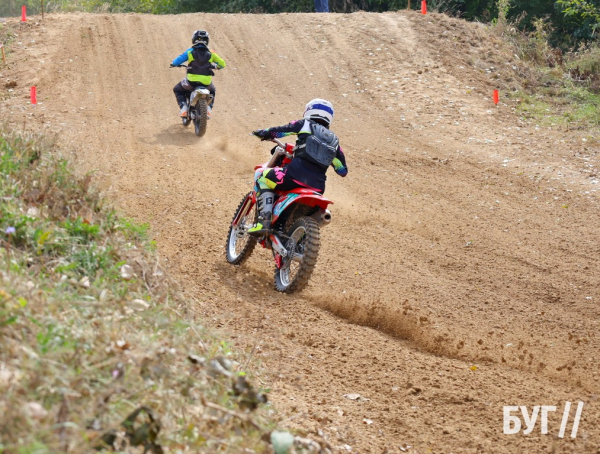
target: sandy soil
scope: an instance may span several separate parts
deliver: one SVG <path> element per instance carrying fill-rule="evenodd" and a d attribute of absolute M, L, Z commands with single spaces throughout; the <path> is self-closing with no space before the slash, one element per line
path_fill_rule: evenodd
<path fill-rule="evenodd" d="M 498 109 L 491 102 L 492 89 L 510 84 L 513 61 L 487 38 L 485 28 L 438 15 L 399 12 L 384 14 L 207 15 L 153 16 L 129 15 L 51 15 L 22 29 L 0 77 L 2 120 L 14 127 L 32 127 L 59 133 L 58 140 L 75 153 L 82 170 L 95 170 L 97 178 L 127 215 L 150 224 L 161 254 L 189 292 L 209 325 L 230 331 L 235 344 L 259 358 L 267 371 L 261 378 L 286 426 L 321 434 L 336 452 L 377 453 L 498 453 L 600 453 L 600 319 L 599 140 L 582 131 L 567 132 L 522 121 L 503 97 Z M 273 291 L 273 265 L 267 252 L 259 249 L 243 267 L 231 267 L 224 260 L 224 243 L 232 213 L 250 186 L 253 165 L 265 161 L 270 147 L 247 135 L 253 129 L 281 124 L 300 117 L 305 103 L 314 96 L 330 98 L 336 109 L 335 129 L 347 154 L 350 172 L 345 180 L 331 173 L 326 194 L 335 201 L 332 224 L 323 230 L 320 259 L 307 291 L 292 296 Z M 181 126 L 171 88 L 184 74 L 167 66 L 188 44 L 193 29 L 208 28 L 216 51 L 229 63 L 217 76 L 218 99 L 206 138 L 199 139 Z M 503 435 L 503 405 L 556 405 L 557 411 L 549 414 L 549 434 L 541 434 L 539 420 L 531 434 Z M 573 408 L 564 440 L 557 437 L 565 402 L 585 402 L 577 438 L 570 438 Z M 29 86 L 37 85 L 39 106 L 28 105 Z M 3 85 L 10 80 L 18 81 L 11 91 Z"/>

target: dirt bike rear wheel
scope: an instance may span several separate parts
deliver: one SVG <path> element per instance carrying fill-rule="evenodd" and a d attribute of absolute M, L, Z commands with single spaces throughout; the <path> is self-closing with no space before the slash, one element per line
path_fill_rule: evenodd
<path fill-rule="evenodd" d="M 237 208 L 230 226 L 226 244 L 226 258 L 229 263 L 236 265 L 243 263 L 251 254 L 257 242 L 256 238 L 247 234 L 247 230 L 257 221 L 258 214 L 256 208 L 256 204 L 249 207 L 243 207 L 249 192 L 242 200 Z M 241 213 L 240 220 L 236 226 L 233 225 L 233 219 L 234 221 L 242 209 L 247 212 Z"/>
<path fill-rule="evenodd" d="M 196 118 L 194 119 L 195 131 L 196 136 L 201 137 L 205 135 L 207 128 L 207 104 L 205 99 L 199 99 L 195 107 L 196 111 Z"/>
<path fill-rule="evenodd" d="M 307 284 L 313 271 L 317 261 L 320 245 L 320 232 L 318 224 L 312 217 L 302 217 L 296 221 L 286 233 L 289 239 L 285 244 L 286 249 L 290 255 L 283 259 L 282 267 L 275 270 L 275 286 L 276 290 L 281 292 L 290 293 L 302 290 Z"/>

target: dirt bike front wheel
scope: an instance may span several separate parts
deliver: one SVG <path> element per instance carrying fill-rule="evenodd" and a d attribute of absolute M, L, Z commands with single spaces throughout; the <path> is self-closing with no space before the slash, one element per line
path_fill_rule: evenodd
<path fill-rule="evenodd" d="M 290 293 L 302 290 L 307 284 L 313 271 L 317 261 L 320 245 L 320 231 L 317 223 L 312 217 L 302 217 L 295 222 L 286 233 L 289 238 L 285 244 L 288 256 L 284 258 L 281 268 L 276 268 L 275 273 L 275 287 L 277 291 Z"/>
<path fill-rule="evenodd" d="M 195 128 L 195 132 L 196 136 L 201 137 L 205 135 L 207 128 L 207 104 L 205 99 L 199 99 L 195 107 L 196 111 L 194 122 Z"/>
<path fill-rule="evenodd" d="M 250 193 L 242 199 L 242 200 L 237 208 L 230 226 L 226 244 L 226 258 L 229 263 L 236 265 L 243 263 L 251 254 L 257 242 L 256 238 L 247 234 L 247 230 L 257 221 L 258 214 L 256 208 L 256 204 L 251 204 Z M 234 225 L 235 219 L 239 219 L 237 223 Z"/>

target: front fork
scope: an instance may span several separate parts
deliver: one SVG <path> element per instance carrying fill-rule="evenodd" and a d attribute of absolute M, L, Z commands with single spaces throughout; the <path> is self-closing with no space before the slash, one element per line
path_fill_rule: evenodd
<path fill-rule="evenodd" d="M 241 218 L 246 216 L 252 208 L 256 203 L 256 193 L 254 192 L 248 196 L 245 200 L 242 209 L 238 211 L 238 215 L 236 217 L 232 222 L 233 227 L 239 224 Z"/>
<path fill-rule="evenodd" d="M 277 269 L 281 269 L 283 266 L 283 259 L 278 253 L 274 252 L 273 252 L 276 265 Z"/>

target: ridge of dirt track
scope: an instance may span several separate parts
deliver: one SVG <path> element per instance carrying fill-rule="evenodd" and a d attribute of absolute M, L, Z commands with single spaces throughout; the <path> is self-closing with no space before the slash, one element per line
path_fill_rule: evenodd
<path fill-rule="evenodd" d="M 427 16 L 403 12 L 382 14 L 184 15 L 172 16 L 51 14 L 41 26 L 23 30 L 16 52 L 30 57 L 0 74 L 19 80 L 20 92 L 0 105 L 3 118 L 15 125 L 37 122 L 75 148 L 82 170 L 94 169 L 126 213 L 151 224 L 160 251 L 210 323 L 232 332 L 238 344 L 263 359 L 272 400 L 285 416 L 284 425 L 319 430 L 337 451 L 351 445 L 352 452 L 393 453 L 410 444 L 410 452 L 600 452 L 600 312 L 599 211 L 593 176 L 598 168 L 599 142 L 522 122 L 505 106 L 492 109 L 490 79 L 468 65 L 490 56 L 480 27 L 433 13 Z M 337 109 L 334 127 L 347 154 L 350 172 L 346 180 L 330 174 L 326 195 L 335 201 L 332 224 L 322 230 L 322 250 L 308 290 L 296 295 L 281 295 L 272 290 L 272 262 L 265 251 L 257 249 L 247 264 L 237 268 L 225 264 L 223 248 L 232 213 L 250 186 L 253 165 L 266 160 L 269 147 L 248 136 L 253 129 L 283 124 L 298 118 L 307 99 L 328 97 Z M 178 121 L 172 87 L 184 74 L 167 64 L 186 47 L 192 30 L 208 28 L 214 49 L 229 65 L 216 75 L 217 100 L 206 138 L 198 139 Z M 557 405 L 557 413 L 549 415 L 549 435 L 540 435 L 538 422 L 532 435 L 502 435 L 502 405 Z M 585 401 L 578 438 L 557 439 L 564 401 Z M 24 103 L 25 87 L 36 84 L 42 104 L 34 110 Z M 354 392 L 368 398 L 360 403 L 343 397 Z"/>

